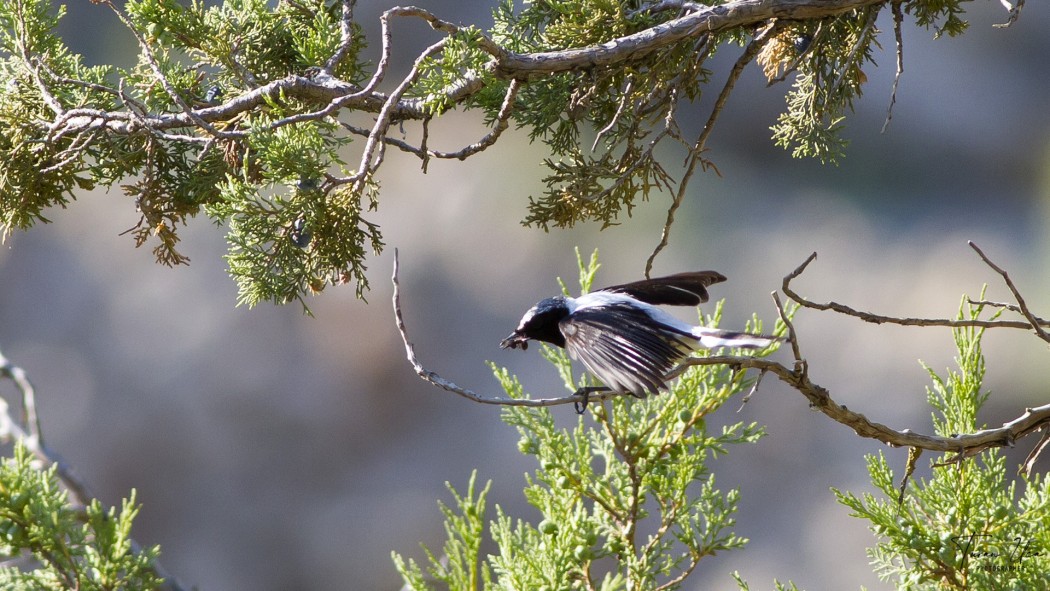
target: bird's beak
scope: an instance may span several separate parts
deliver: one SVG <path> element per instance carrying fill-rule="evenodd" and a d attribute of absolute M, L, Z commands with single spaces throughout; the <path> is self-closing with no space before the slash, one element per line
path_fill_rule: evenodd
<path fill-rule="evenodd" d="M 526 350 L 528 346 L 528 338 L 521 335 L 516 332 L 511 334 L 500 343 L 500 349 L 512 348 L 512 349 L 520 347 L 522 350 Z"/>

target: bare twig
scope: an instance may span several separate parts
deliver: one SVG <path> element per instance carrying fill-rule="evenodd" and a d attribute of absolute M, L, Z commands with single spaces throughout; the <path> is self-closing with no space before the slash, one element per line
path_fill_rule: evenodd
<path fill-rule="evenodd" d="M 788 341 L 791 346 L 796 365 L 800 365 L 804 366 L 806 362 L 801 355 L 801 351 L 797 335 L 793 323 L 789 314 L 787 314 L 778 294 L 774 291 L 771 295 L 781 320 L 784 323 L 788 333 Z"/>
<path fill-rule="evenodd" d="M 865 41 L 867 37 L 874 29 L 878 15 L 881 10 L 881 5 L 872 5 L 865 8 L 867 11 L 865 25 L 857 37 L 857 39 L 850 51 L 838 76 L 833 83 L 827 93 L 828 96 L 835 96 L 841 86 L 849 76 L 848 71 L 853 65 L 857 63 L 859 53 L 861 48 L 867 45 Z"/>
<path fill-rule="evenodd" d="M 356 191 L 360 191 L 365 181 L 382 162 L 383 145 L 381 138 L 385 136 L 391 124 L 395 106 L 403 95 L 419 77 L 423 63 L 427 58 L 440 52 L 445 46 L 447 42 L 447 38 L 431 45 L 420 54 L 415 61 L 411 70 L 387 99 L 379 113 L 375 124 L 365 143 L 358 170 L 352 177 L 338 181 L 353 183 Z"/>
<path fill-rule="evenodd" d="M 44 444 L 39 417 L 36 410 L 35 391 L 24 370 L 20 367 L 13 364 L 0 352 L 0 375 L 12 380 L 22 395 L 23 418 L 22 422 L 25 426 L 25 431 L 21 431 L 19 425 L 10 420 L 5 401 L 4 415 L 8 415 L 6 429 L 0 430 L 0 436 L 7 437 L 11 434 L 8 429 L 20 429 L 14 433 L 19 435 L 29 449 L 42 448 Z"/>
<path fill-rule="evenodd" d="M 399 258 L 397 249 L 395 249 L 392 280 L 393 286 L 393 305 L 396 325 L 401 336 L 405 349 L 407 359 L 418 376 L 425 381 L 442 389 L 479 403 L 496 405 L 542 407 L 570 404 L 580 400 L 574 396 L 537 399 L 515 399 L 484 396 L 462 387 L 432 371 L 425 368 L 416 356 L 414 345 L 409 340 L 400 305 Z M 604 399 L 612 396 L 612 392 L 607 395 L 600 394 L 594 399 Z"/>
<path fill-rule="evenodd" d="M 892 12 L 894 19 L 894 31 L 896 46 L 896 71 L 892 88 L 890 102 L 884 124 L 880 133 L 885 133 L 890 123 L 893 113 L 893 108 L 896 102 L 898 85 L 902 76 L 904 67 L 903 54 L 903 38 L 902 34 L 903 14 L 900 1 L 896 1 L 891 4 Z"/>
<path fill-rule="evenodd" d="M 596 150 L 599 143 L 604 135 L 614 128 L 619 121 L 633 89 L 633 78 L 629 78 L 621 92 L 621 97 L 616 111 L 613 116 L 605 126 L 597 132 L 591 148 L 592 152 Z"/>
<path fill-rule="evenodd" d="M 1030 310 L 1021 294 L 1007 274 L 1007 272 L 991 261 L 979 247 L 973 241 L 968 241 L 968 245 L 973 249 L 986 264 L 1001 276 L 1017 302 L 1017 306 L 1022 315 L 1026 318 L 1030 326 L 1038 337 L 1044 341 L 1050 343 L 1050 335 L 1040 326 L 1040 320 Z"/>
<path fill-rule="evenodd" d="M 768 371 L 796 390 L 808 399 L 812 407 L 837 422 L 850 427 L 860 436 L 875 439 L 892 446 L 915 447 L 931 451 L 952 452 L 968 457 L 992 447 L 1012 447 L 1016 440 L 1050 424 L 1050 404 L 1026 410 L 1024 414 L 998 428 L 981 430 L 971 434 L 962 434 L 951 437 L 919 434 L 907 429 L 899 431 L 870 420 L 862 414 L 850 410 L 834 401 L 826 389 L 812 382 L 809 377 L 796 370 L 791 370 L 779 363 L 766 359 L 754 357 L 743 358 L 737 357 L 712 356 L 689 358 L 682 363 L 687 366 L 725 364 Z"/>
<path fill-rule="evenodd" d="M 991 447 L 1012 446 L 1016 440 L 1050 424 L 1050 405 L 1027 409 L 1024 414 L 996 429 L 985 429 L 972 434 L 943 437 L 914 434 L 909 430 L 895 431 L 883 425 L 871 422 L 863 416 L 834 403 L 824 389 L 812 383 L 803 371 L 790 372 L 777 364 L 768 368 L 808 398 L 813 406 L 835 420 L 851 427 L 860 435 L 877 439 L 891 445 L 912 447 L 936 451 L 951 451 L 957 454 L 941 465 L 958 462 Z M 877 324 L 887 323 L 913 326 L 977 327 L 990 328 L 1001 327 L 1034 330 L 1041 339 L 1046 333 L 1041 327 L 1047 323 L 1032 314 L 1006 272 L 990 261 L 976 245 L 970 242 L 970 246 L 979 254 L 986 264 L 1002 276 L 1018 302 L 1018 308 L 1028 321 L 988 321 L 969 319 L 896 318 L 861 311 L 833 302 L 818 304 L 801 297 L 790 288 L 791 281 L 799 276 L 817 256 L 815 252 L 783 279 L 782 289 L 787 296 L 802 307 L 820 310 L 830 310 Z M 791 337 L 793 347 L 797 342 Z"/>
<path fill-rule="evenodd" d="M 752 387 L 747 394 L 743 396 L 741 400 L 741 404 L 737 411 L 738 412 L 742 411 L 745 406 L 750 400 L 752 396 L 756 393 L 761 383 L 762 379 L 766 374 L 766 371 L 761 371 L 758 377 Z"/>
<path fill-rule="evenodd" d="M 905 326 L 981 327 L 986 328 L 1001 328 L 1032 329 L 1034 326 L 1050 326 L 1048 322 L 1032 316 L 1035 325 L 1030 321 L 929 318 L 903 318 L 883 315 L 860 311 L 845 305 L 833 301 L 824 304 L 814 302 L 799 295 L 791 287 L 790 282 L 799 276 L 818 255 L 815 251 L 797 268 L 785 277 L 782 284 L 782 290 L 785 295 L 802 307 L 823 311 L 830 310 L 876 324 L 893 324 Z"/>
<path fill-rule="evenodd" d="M 325 64 L 325 69 L 330 72 L 334 70 L 347 56 L 353 44 L 353 13 L 356 0 L 341 0 L 340 31 L 340 43 L 336 50 Z"/>
<path fill-rule="evenodd" d="M 509 126 L 509 119 L 514 110 L 516 98 L 522 83 L 516 79 L 512 79 L 509 84 L 492 130 L 478 141 L 455 152 L 428 151 L 427 153 L 438 158 L 463 160 L 470 156 L 482 151 L 494 144 L 500 136 Z"/>
<path fill-rule="evenodd" d="M 722 110 L 745 67 L 752 61 L 766 43 L 785 25 L 779 20 L 751 41 L 734 65 L 714 105 L 706 123 L 689 152 L 683 175 L 679 183 L 671 204 L 668 209 L 660 240 L 646 261 L 644 275 L 649 278 L 656 257 L 668 245 L 671 228 L 675 220 L 676 212 L 684 201 L 691 178 L 698 164 L 708 165 L 702 156 L 706 149 L 706 143 Z"/>
<path fill-rule="evenodd" d="M 450 159 L 456 159 L 463 160 L 495 144 L 501 135 L 509 126 L 509 120 L 514 108 L 517 94 L 522 82 L 513 79 L 509 85 L 494 126 L 487 134 L 474 143 L 470 144 L 455 152 L 448 151 L 430 150 L 428 146 L 428 119 L 423 119 L 423 130 L 422 139 L 418 147 L 408 142 L 385 134 L 379 138 L 384 144 L 395 147 L 407 153 L 413 154 L 423 160 L 425 166 L 429 158 Z M 341 126 L 350 133 L 364 137 L 370 137 L 372 131 L 340 121 Z"/>
<path fill-rule="evenodd" d="M 921 448 L 911 447 L 909 451 L 904 474 L 901 479 L 898 496 L 898 511 L 900 511 L 904 500 L 907 484 L 914 472 L 917 466 L 917 462 L 923 451 Z"/>
<path fill-rule="evenodd" d="M 1027 478 L 1031 475 L 1032 469 L 1037 459 L 1050 443 L 1050 428 L 1042 427 L 1043 434 L 1039 441 L 1029 454 L 1019 469 L 1019 472 L 1024 474 Z"/>

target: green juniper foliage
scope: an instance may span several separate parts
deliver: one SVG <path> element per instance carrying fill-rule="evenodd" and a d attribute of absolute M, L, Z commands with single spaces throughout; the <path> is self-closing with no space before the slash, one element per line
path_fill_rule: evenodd
<path fill-rule="evenodd" d="M 1008 477 L 1005 457 L 996 447 L 955 463 L 952 453 L 935 458 L 933 472 L 929 478 L 910 480 L 902 498 L 887 458 L 881 453 L 867 457 L 868 470 L 879 495 L 834 491 L 840 502 L 851 509 L 852 515 L 869 521 L 880 542 L 868 551 L 878 576 L 901 590 L 1025 590 L 1050 588 L 1050 484 L 1044 474 L 1030 477 Z M 933 385 L 927 389 L 927 398 L 933 409 L 933 424 L 937 434 L 944 437 L 980 430 L 976 415 L 990 393 L 981 389 L 985 370 L 981 346 L 982 328 L 954 328 L 958 368 L 943 377 L 927 366 Z M 983 307 L 964 303 L 958 318 L 978 319 Z"/>
<path fill-rule="evenodd" d="M 16 444 L 13 455 L 0 461 L 0 554 L 10 557 L 30 555 L 36 564 L 30 569 L 7 566 L 0 567 L 0 588 L 14 590 L 68 590 L 97 591 L 120 590 L 139 591 L 157 588 L 162 582 L 152 566 L 160 552 L 157 546 L 134 553 L 130 536 L 132 521 L 138 513 L 134 491 L 119 509 L 105 510 L 97 500 L 85 508 L 73 508 L 65 492 L 59 486 L 54 467 L 42 471 L 32 466 L 32 458 L 21 444 Z"/>
<path fill-rule="evenodd" d="M 807 38 L 812 40 L 801 55 L 797 56 L 798 71 L 792 89 L 786 96 L 787 109 L 772 128 L 776 145 L 792 150 L 794 157 L 814 157 L 826 162 L 833 162 L 843 154 L 846 144 L 841 135 L 846 110 L 852 110 L 854 99 L 860 96 L 866 77 L 861 67 L 866 63 L 873 63 L 872 54 L 877 47 L 877 28 L 873 25 L 879 12 L 879 6 L 871 7 L 817 23 L 800 23 L 789 28 L 782 36 L 790 39 Z"/>
<path fill-rule="evenodd" d="M 536 458 L 537 469 L 526 477 L 525 498 L 540 514 L 535 521 L 511 518 L 498 505 L 487 527 L 497 552 L 482 558 L 487 488 L 477 494 L 474 475 L 464 496 L 453 491 L 455 507 L 440 505 L 446 519 L 447 540 L 441 556 L 427 549 L 425 566 L 394 553 L 395 564 L 409 589 L 529 589 L 676 590 L 705 557 L 742 548 L 748 541 L 732 532 L 739 491 L 718 489 L 709 463 L 727 454 L 734 445 L 756 442 L 764 433 L 756 423 L 737 422 L 718 427 L 707 425 L 711 415 L 732 397 L 748 390 L 754 380 L 725 366 L 699 366 L 691 368 L 665 393 L 642 400 L 623 397 L 592 404 L 590 417 L 580 416 L 572 428 L 559 428 L 550 408 L 504 407 L 503 420 L 517 428 L 519 452 Z M 544 345 L 542 353 L 563 378 L 570 393 L 588 381 L 574 378 L 569 360 L 562 350 Z M 527 398 L 522 384 L 508 370 L 493 366 L 493 372 L 510 398 Z M 581 288 L 586 292 L 598 266 L 593 256 L 589 265 L 581 265 Z M 706 322 L 718 325 L 720 305 Z"/>
<path fill-rule="evenodd" d="M 55 32 L 65 9 L 50 0 L 0 1 L 0 219 L 0 235 L 47 221 L 47 209 L 69 203 L 81 190 L 119 185 L 133 203 L 138 220 L 130 232 L 136 245 L 151 244 L 157 261 L 171 266 L 188 262 L 179 245 L 179 228 L 201 213 L 227 228 L 229 272 L 240 288 L 240 303 L 298 301 L 333 284 L 352 283 L 361 297 L 367 289 L 365 261 L 383 248 L 382 234 L 368 214 L 380 205 L 380 169 L 385 149 L 401 149 L 422 159 L 465 158 L 481 149 L 442 152 L 429 148 L 425 122 L 456 108 L 479 110 L 495 134 L 513 123 L 548 148 L 543 193 L 529 197 L 523 223 L 547 230 L 587 222 L 616 225 L 657 192 L 679 191 L 690 175 L 677 172 L 682 151 L 708 169 L 706 129 L 696 135 L 696 106 L 709 109 L 723 84 L 704 65 L 717 50 L 759 59 L 771 79 L 795 74 L 783 115 L 773 127 L 773 140 L 796 154 L 833 162 L 846 147 L 841 135 L 845 116 L 860 93 L 880 34 L 874 21 L 887 2 L 845 0 L 843 5 L 792 3 L 736 10 L 719 1 L 719 17 L 678 36 L 663 35 L 679 18 L 708 13 L 703 3 L 640 2 L 635 0 L 496 1 L 490 30 L 447 23 L 419 8 L 393 9 L 383 16 L 390 38 L 372 44 L 382 58 L 373 62 L 361 56 L 367 44 L 350 0 L 227 0 L 208 7 L 203 0 L 95 0 L 97 10 L 110 10 L 141 48 L 132 67 L 88 66 Z M 909 0 L 894 11 L 939 35 L 963 33 L 963 0 Z M 416 60 L 407 78 L 395 79 L 401 21 L 423 18 L 436 29 L 434 46 Z M 599 47 L 621 54 L 571 61 L 534 58 L 531 70 L 510 57 Z M 716 106 L 708 118 L 710 128 L 722 106 Z"/>

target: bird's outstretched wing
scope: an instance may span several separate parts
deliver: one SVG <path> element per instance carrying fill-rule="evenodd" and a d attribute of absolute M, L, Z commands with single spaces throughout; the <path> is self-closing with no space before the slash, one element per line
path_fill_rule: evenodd
<path fill-rule="evenodd" d="M 644 311 L 625 303 L 605 306 L 597 306 L 578 310 L 559 323 L 559 328 L 565 338 L 565 346 L 571 357 L 583 363 L 590 372 L 612 390 L 630 393 L 638 397 L 657 392 L 665 387 L 664 376 L 694 349 L 696 341 L 655 321 Z"/>
<path fill-rule="evenodd" d="M 695 306 L 707 301 L 709 296 L 706 288 L 715 283 L 725 281 L 726 277 L 715 271 L 698 271 L 681 273 L 664 277 L 643 280 L 604 288 L 598 291 L 623 293 L 643 302 L 653 305 L 670 305 Z"/>

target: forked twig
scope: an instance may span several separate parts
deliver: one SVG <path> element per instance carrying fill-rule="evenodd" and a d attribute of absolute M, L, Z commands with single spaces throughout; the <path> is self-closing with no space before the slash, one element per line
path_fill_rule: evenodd
<path fill-rule="evenodd" d="M 1003 446 L 1012 447 L 1017 440 L 1050 425 L 1050 405 L 1026 409 L 1024 414 L 996 429 L 985 429 L 969 435 L 960 435 L 950 438 L 916 435 L 907 430 L 896 432 L 842 408 L 841 412 L 823 403 L 821 389 L 811 387 L 807 379 L 798 381 L 797 389 L 813 402 L 818 402 L 814 406 L 835 420 L 854 427 L 858 434 L 877 438 L 891 445 L 908 446 L 935 451 L 953 451 L 957 454 L 938 466 L 955 463 L 991 447 Z M 865 312 L 834 302 L 820 304 L 802 297 L 791 289 L 791 281 L 799 276 L 817 256 L 815 252 L 783 279 L 782 291 L 799 306 L 819 310 L 829 310 L 877 324 L 885 323 L 909 326 L 929 326 L 997 328 L 1013 328 L 1033 331 L 1040 339 L 1049 342 L 1044 326 L 1050 325 L 1047 321 L 1034 315 L 1005 270 L 991 261 L 977 245 L 970 241 L 969 245 L 989 267 L 1001 276 L 1017 302 L 1017 305 L 989 303 L 998 307 L 1020 312 L 1027 321 L 1004 321 L 969 319 L 917 318 L 899 318 Z M 1046 445 L 1042 440 L 1031 453 L 1026 463 L 1027 471 Z"/>
<path fill-rule="evenodd" d="M 1050 443 L 1050 429 L 1042 427 L 1043 434 L 1039 441 L 1026 458 L 1024 462 L 1019 468 L 1019 472 L 1024 474 L 1027 477 L 1031 475 L 1032 469 L 1037 459 Z"/>
<path fill-rule="evenodd" d="M 1031 312 L 1019 291 L 1010 278 L 1007 272 L 991 261 L 979 247 L 972 241 L 968 241 L 968 245 L 975 251 L 986 264 L 1001 276 L 1017 302 L 1017 307 L 1022 315 L 1026 318 L 1031 328 L 1040 339 L 1046 342 L 1050 343 L 1050 335 L 1041 327 L 1040 320 Z"/>
<path fill-rule="evenodd" d="M 1026 321 L 993 320 L 933 318 L 895 317 L 858 310 L 833 301 L 825 303 L 818 303 L 801 296 L 792 289 L 791 281 L 797 278 L 818 256 L 815 251 L 798 267 L 784 278 L 782 285 L 782 290 L 785 295 L 800 306 L 807 308 L 824 311 L 830 310 L 876 324 L 893 324 L 905 326 L 926 326 L 1004 328 L 1031 329 L 1035 326 L 1050 326 L 1050 322 L 1032 316 L 1036 324 Z"/>

